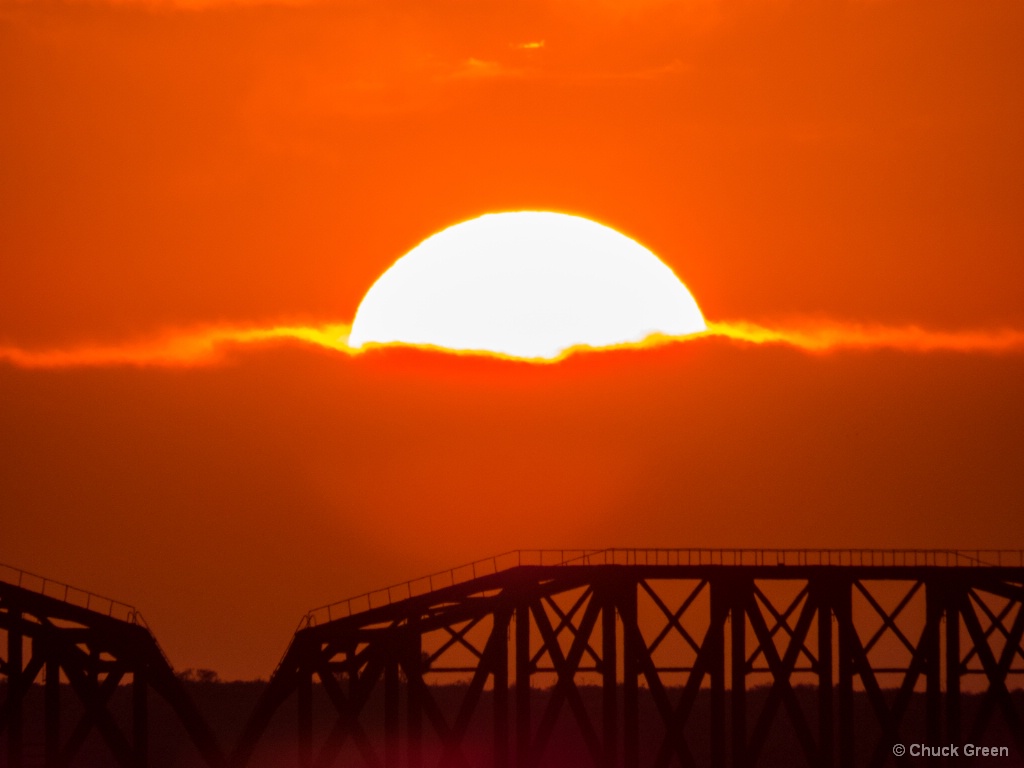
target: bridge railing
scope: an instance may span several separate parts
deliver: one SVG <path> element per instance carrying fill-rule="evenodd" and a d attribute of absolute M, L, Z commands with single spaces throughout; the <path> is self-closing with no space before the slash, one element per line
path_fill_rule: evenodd
<path fill-rule="evenodd" d="M 563 566 L 597 565 L 686 566 L 718 565 L 775 566 L 859 566 L 1024 567 L 1024 550 L 852 549 L 757 549 L 653 548 L 637 549 L 612 548 L 604 549 L 514 550 L 376 590 L 312 609 L 300 621 L 300 628 L 319 624 L 390 604 L 495 573 L 526 565 Z"/>
<path fill-rule="evenodd" d="M 126 622 L 146 626 L 141 614 L 134 606 L 74 586 L 5 564 L 0 563 L 0 581 L 10 584 L 29 591 Z"/>
<path fill-rule="evenodd" d="M 768 566 L 947 567 L 1024 567 L 1024 550 L 868 549 L 628 549 L 615 548 L 585 552 L 578 559 L 564 564 L 616 565 L 661 565 L 684 566 L 715 565 Z"/>
<path fill-rule="evenodd" d="M 567 549 L 563 550 L 515 550 L 461 565 L 315 608 L 308 612 L 300 623 L 300 627 L 310 626 L 345 617 L 414 597 L 499 572 L 526 565 L 566 565 L 579 562 L 581 558 L 598 555 L 603 550 Z"/>

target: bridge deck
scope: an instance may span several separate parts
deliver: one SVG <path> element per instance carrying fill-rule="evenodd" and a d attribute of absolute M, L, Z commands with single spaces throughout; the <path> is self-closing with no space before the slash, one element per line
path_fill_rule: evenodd
<path fill-rule="evenodd" d="M 862 568 L 913 568 L 926 567 L 949 568 L 1024 568 L 1024 550 L 974 549 L 970 550 L 916 549 L 817 549 L 607 548 L 603 549 L 514 550 L 402 582 L 311 609 L 302 618 L 300 626 L 311 626 L 452 586 L 475 580 L 481 577 L 525 566 L 575 567 L 601 565 L 651 566 L 816 566 Z"/>

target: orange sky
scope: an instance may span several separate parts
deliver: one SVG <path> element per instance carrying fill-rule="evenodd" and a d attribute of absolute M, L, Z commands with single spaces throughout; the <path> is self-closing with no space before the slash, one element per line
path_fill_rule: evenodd
<path fill-rule="evenodd" d="M 327 2 L 0 0 L 0 493 L 6 530 L 0 560 L 138 603 L 176 665 L 213 667 L 226 677 L 269 675 L 300 614 L 314 605 L 509 548 L 553 546 L 1024 546 L 1024 215 L 1024 58 L 1019 45 L 1024 6 L 1016 0 L 771 0 L 667 2 Z M 685 281 L 719 335 L 658 348 L 580 355 L 547 367 L 399 349 L 353 356 L 330 345 L 378 274 L 427 235 L 474 215 L 517 208 L 577 212 L 623 231 L 657 253 Z"/>

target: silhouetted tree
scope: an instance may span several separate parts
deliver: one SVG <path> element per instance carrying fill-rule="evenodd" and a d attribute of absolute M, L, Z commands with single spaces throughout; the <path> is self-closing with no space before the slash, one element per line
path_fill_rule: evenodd
<path fill-rule="evenodd" d="M 213 670 L 204 668 L 192 669 L 194 668 L 188 668 L 176 674 L 178 678 L 185 682 L 210 683 L 215 683 L 219 682 L 219 676 L 217 672 Z"/>

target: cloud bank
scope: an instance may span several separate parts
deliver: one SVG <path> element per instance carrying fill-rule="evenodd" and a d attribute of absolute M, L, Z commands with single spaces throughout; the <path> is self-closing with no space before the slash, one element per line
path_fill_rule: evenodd
<path fill-rule="evenodd" d="M 171 331 L 141 340 L 34 350 L 11 345 L 0 347 L 0 361 L 25 369 L 50 369 L 100 367 L 147 367 L 170 368 L 209 366 L 223 363 L 231 351 L 282 343 L 296 343 L 353 355 L 363 351 L 348 346 L 349 324 L 334 323 L 316 326 L 214 327 L 196 330 Z M 929 329 L 913 325 L 896 326 L 828 321 L 809 320 L 788 325 L 767 326 L 745 321 L 707 322 L 707 332 L 681 337 L 654 335 L 642 342 L 618 345 L 614 349 L 661 346 L 706 338 L 716 338 L 739 344 L 785 346 L 809 353 L 824 353 L 854 350 L 891 350 L 910 353 L 1018 354 L 1024 352 L 1024 330 L 1011 328 L 946 331 Z M 595 350 L 581 347 L 568 350 L 558 359 Z M 431 351 L 446 352 L 439 347 L 423 347 Z"/>

